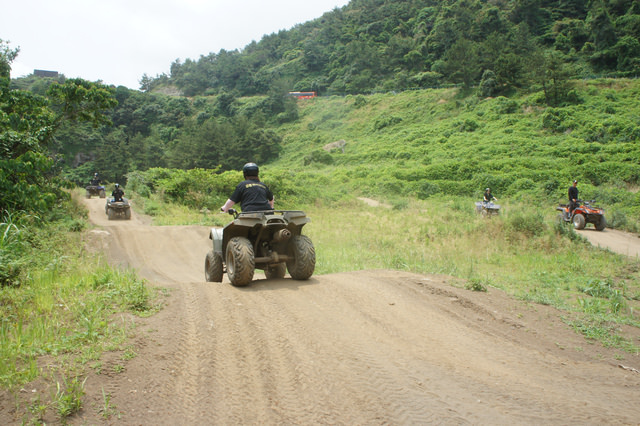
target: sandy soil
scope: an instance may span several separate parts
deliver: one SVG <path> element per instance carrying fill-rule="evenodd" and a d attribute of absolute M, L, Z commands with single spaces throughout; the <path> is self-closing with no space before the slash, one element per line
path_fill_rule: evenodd
<path fill-rule="evenodd" d="M 131 221 L 106 221 L 102 199 L 86 200 L 95 229 L 90 234 L 93 244 L 108 253 L 114 263 L 133 267 L 152 284 L 169 289 L 165 308 L 151 318 L 136 319 L 135 358 L 123 362 L 121 353 L 105 353 L 101 373 L 91 373 L 87 380 L 84 408 L 69 424 L 186 425 L 231 424 L 330 424 L 335 425 L 488 424 L 638 424 L 640 420 L 640 356 L 626 354 L 618 360 L 616 351 L 588 342 L 567 327 L 555 309 L 511 299 L 493 288 L 485 294 L 452 287 L 453 278 L 384 270 L 351 272 L 313 277 L 307 281 L 257 279 L 252 285 L 239 289 L 225 283 L 204 282 L 204 256 L 210 248 L 209 228 L 193 226 L 153 227 L 135 212 Z M 110 395 L 110 417 L 105 420 L 103 392 Z M 125 365 L 124 371 L 114 372 L 114 365 Z"/>

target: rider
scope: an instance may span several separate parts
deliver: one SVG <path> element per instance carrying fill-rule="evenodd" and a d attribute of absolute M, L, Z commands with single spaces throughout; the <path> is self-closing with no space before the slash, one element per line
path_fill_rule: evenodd
<path fill-rule="evenodd" d="M 488 203 L 492 201 L 492 200 L 496 200 L 497 202 L 497 198 L 494 197 L 491 193 L 491 192 L 490 188 L 487 187 L 483 195 L 483 201 L 484 203 Z"/>
<path fill-rule="evenodd" d="M 112 192 L 112 196 L 115 202 L 119 202 L 123 201 L 124 191 L 121 189 L 119 184 L 117 183 L 116 182 L 114 191 Z"/>
<path fill-rule="evenodd" d="M 101 182 L 101 181 L 98 176 L 98 173 L 96 172 L 90 182 L 91 185 L 94 186 L 99 186 Z"/>
<path fill-rule="evenodd" d="M 274 198 L 272 192 L 264 183 L 260 182 L 259 176 L 259 169 L 256 163 L 246 163 L 243 167 L 243 174 L 245 180 L 237 185 L 233 193 L 221 208 L 222 212 L 227 212 L 235 203 L 240 203 L 243 212 L 273 210 L 274 206 Z"/>
<path fill-rule="evenodd" d="M 569 216 L 570 218 L 573 212 L 579 205 L 578 199 L 578 195 L 577 180 L 573 180 L 573 185 L 569 188 L 568 192 L 569 204 Z"/>

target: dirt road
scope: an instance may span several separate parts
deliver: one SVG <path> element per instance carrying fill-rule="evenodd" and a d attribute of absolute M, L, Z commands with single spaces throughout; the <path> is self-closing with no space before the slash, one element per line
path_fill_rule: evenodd
<path fill-rule="evenodd" d="M 350 425 L 407 424 L 637 424 L 640 420 L 640 386 L 640 357 L 626 354 L 622 360 L 615 358 L 617 352 L 589 343 L 568 328 L 553 308 L 512 300 L 493 288 L 486 294 L 451 287 L 448 277 L 426 276 L 394 271 L 361 271 L 313 277 L 307 281 L 257 279 L 250 287 L 236 288 L 227 283 L 205 283 L 203 268 L 205 255 L 210 246 L 207 227 L 190 226 L 154 227 L 134 213 L 131 221 L 106 221 L 102 199 L 86 200 L 91 220 L 99 227 L 91 232 L 95 243 L 116 263 L 133 267 L 152 284 L 169 289 L 165 309 L 150 318 L 136 319 L 135 358 L 124 362 L 121 353 L 105 354 L 100 374 L 92 374 L 84 385 L 87 392 L 83 411 L 71 420 L 72 424 L 198 425 L 219 424 L 340 424 Z M 110 416 L 105 416 L 105 394 L 110 396 Z"/>
<path fill-rule="evenodd" d="M 585 237 L 592 245 L 613 251 L 613 252 L 636 258 L 640 258 L 640 238 L 636 235 L 612 229 L 606 229 L 602 231 L 598 231 L 594 228 L 589 227 L 576 232 Z"/>

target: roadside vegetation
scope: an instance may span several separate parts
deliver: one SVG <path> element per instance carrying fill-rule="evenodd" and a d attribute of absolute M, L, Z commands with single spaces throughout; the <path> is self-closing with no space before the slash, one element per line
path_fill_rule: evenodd
<path fill-rule="evenodd" d="M 0 289 L 0 385 L 14 396 L 17 412 L 25 412 L 24 423 L 40 422 L 46 413 L 53 413 L 62 422 L 82 407 L 83 388 L 87 370 L 99 366 L 101 354 L 105 351 L 124 351 L 135 326 L 131 315 L 148 315 L 156 309 L 153 291 L 131 271 L 117 269 L 108 265 L 99 254 L 85 250 L 87 225 L 86 214 L 77 202 L 69 200 L 59 204 L 47 222 L 36 216 L 18 214 L 5 216 L 0 224 L 0 256 L 3 274 Z M 31 400 L 26 401 L 20 397 L 20 388 L 35 381 L 41 384 Z M 50 394 L 42 393 L 43 389 L 51 389 Z"/>

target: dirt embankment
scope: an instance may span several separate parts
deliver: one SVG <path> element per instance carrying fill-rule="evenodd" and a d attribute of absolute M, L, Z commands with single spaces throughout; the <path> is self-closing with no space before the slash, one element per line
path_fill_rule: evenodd
<path fill-rule="evenodd" d="M 112 262 L 133 267 L 152 284 L 170 289 L 165 309 L 152 317 L 137 320 L 136 357 L 124 363 L 117 352 L 105 355 L 101 374 L 91 374 L 85 385 L 87 393 L 83 410 L 70 421 L 75 424 L 368 424 L 638 424 L 640 413 L 638 402 L 640 384 L 640 357 L 626 354 L 624 360 L 616 360 L 614 351 L 589 343 L 568 328 L 554 308 L 514 300 L 494 289 L 482 294 L 452 287 L 445 276 L 426 276 L 386 270 L 352 272 L 313 277 L 307 281 L 257 279 L 252 285 L 242 288 L 204 281 L 203 260 L 210 247 L 207 227 L 153 227 L 134 213 L 131 221 L 106 221 L 101 200 L 86 200 L 93 221 L 99 227 L 91 233 L 101 249 L 110 254 Z M 114 414 L 108 420 L 103 417 L 104 393 L 110 395 Z M 116 372 L 113 365 L 125 364 L 124 371 Z"/>

